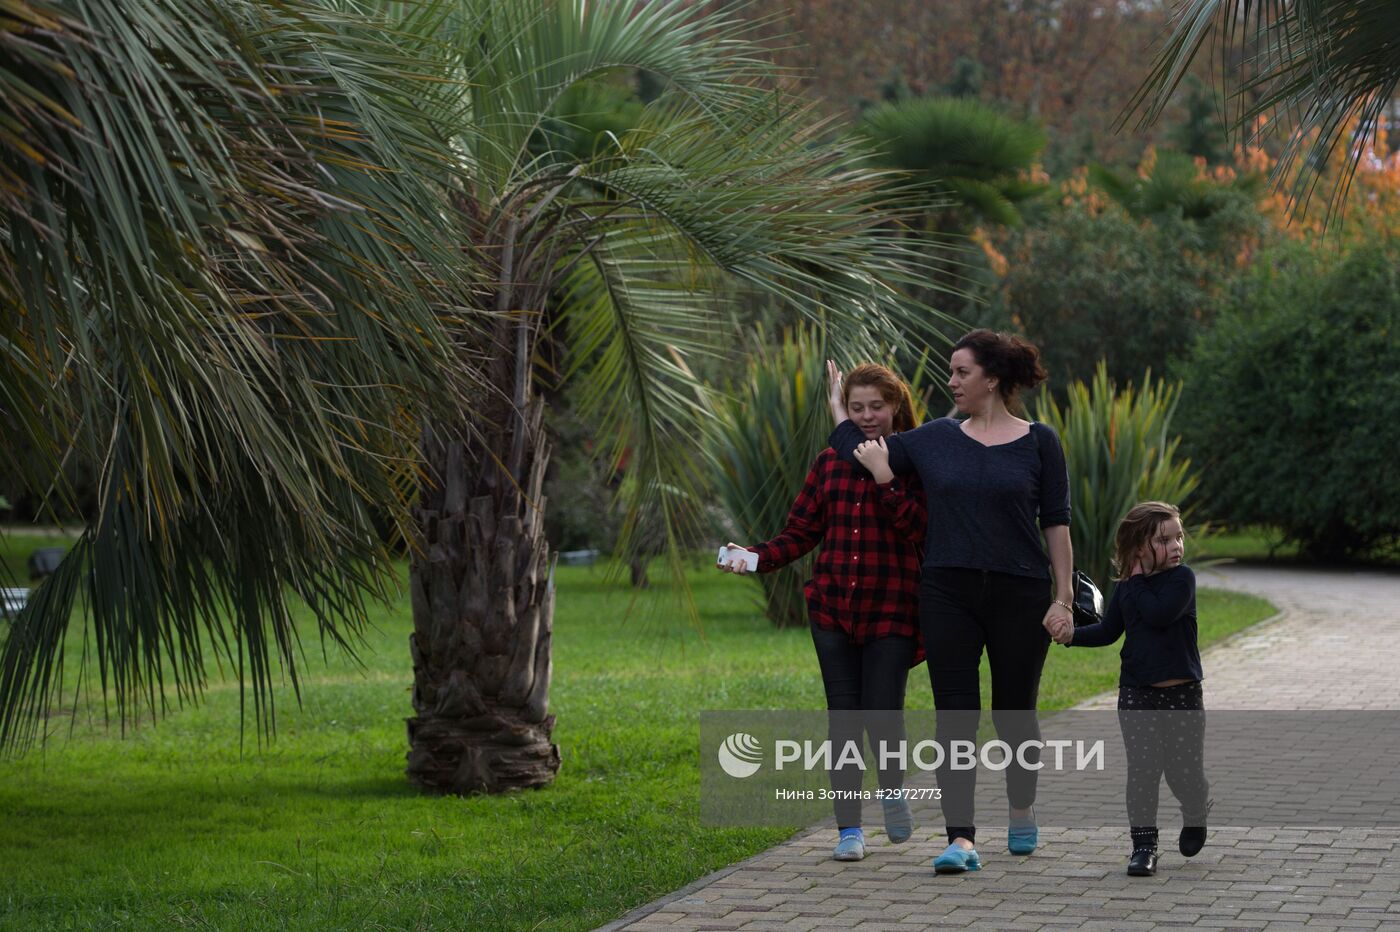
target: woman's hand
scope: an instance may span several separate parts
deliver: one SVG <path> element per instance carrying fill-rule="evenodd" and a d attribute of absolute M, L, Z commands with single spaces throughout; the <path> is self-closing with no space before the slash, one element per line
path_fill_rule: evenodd
<path fill-rule="evenodd" d="M 1043 626 L 1056 642 L 1062 644 L 1070 644 L 1073 638 L 1074 628 L 1072 611 L 1057 602 L 1052 602 L 1047 611 L 1042 622 Z"/>
<path fill-rule="evenodd" d="M 732 554 L 726 562 L 717 564 L 717 568 L 723 571 L 742 575 L 750 572 L 743 556 L 734 555 L 734 551 L 745 551 L 749 549 L 730 541 L 727 546 Z"/>
<path fill-rule="evenodd" d="M 872 475 L 877 483 L 886 484 L 894 478 L 889 465 L 889 455 L 888 448 L 883 437 L 879 437 L 874 440 L 868 440 L 863 442 L 856 447 L 854 454 L 857 459 Z"/>
<path fill-rule="evenodd" d="M 833 360 L 827 359 L 827 369 L 830 393 L 829 398 L 830 408 L 835 423 L 839 424 L 848 419 L 844 396 L 842 374 Z"/>

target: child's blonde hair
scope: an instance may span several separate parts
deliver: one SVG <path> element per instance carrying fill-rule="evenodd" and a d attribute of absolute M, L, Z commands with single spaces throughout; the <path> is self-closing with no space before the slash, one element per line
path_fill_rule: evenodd
<path fill-rule="evenodd" d="M 1180 520 L 1180 510 L 1175 506 L 1161 501 L 1148 501 L 1139 503 L 1129 510 L 1120 523 L 1116 532 L 1113 564 L 1119 581 L 1127 579 L 1138 555 L 1151 540 L 1163 522 L 1173 519 Z"/>

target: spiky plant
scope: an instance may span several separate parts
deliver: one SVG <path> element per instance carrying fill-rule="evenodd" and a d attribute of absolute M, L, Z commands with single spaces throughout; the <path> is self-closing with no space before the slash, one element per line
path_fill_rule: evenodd
<path fill-rule="evenodd" d="M 1063 408 L 1046 392 L 1037 401 L 1036 418 L 1056 429 L 1064 447 L 1069 474 L 1073 517 L 1071 532 L 1076 564 L 1095 580 L 1107 595 L 1111 590 L 1113 544 L 1118 524 L 1132 506 L 1143 500 L 1167 501 L 1183 509 L 1183 524 L 1189 524 L 1194 509 L 1189 499 L 1201 481 L 1188 460 L 1176 456 L 1180 440 L 1169 431 L 1181 387 L 1154 380 L 1148 372 L 1140 389 L 1130 384 L 1120 390 L 1108 377 L 1105 364 L 1101 362 L 1090 385 L 1077 380 L 1068 387 Z M 1204 528 L 1194 528 L 1191 536 L 1199 538 Z"/>

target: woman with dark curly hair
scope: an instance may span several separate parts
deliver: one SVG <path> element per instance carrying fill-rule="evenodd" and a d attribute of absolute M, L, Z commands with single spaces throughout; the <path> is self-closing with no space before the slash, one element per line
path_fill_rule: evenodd
<path fill-rule="evenodd" d="M 991 665 L 993 719 L 1000 739 L 1021 752 L 1006 769 L 1009 815 L 1008 848 L 1014 854 L 1030 854 L 1039 839 L 1033 811 L 1039 762 L 1036 746 L 1023 744 L 1041 737 L 1034 712 L 1051 630 L 1072 621 L 1072 562 L 1068 473 L 1059 439 L 1050 427 L 1013 415 L 1020 390 L 1034 387 L 1046 379 L 1037 348 L 1019 337 L 977 329 L 958 340 L 951 355 L 948 385 L 961 418 L 942 417 L 905 433 L 869 439 L 849 420 L 842 420 L 830 438 L 836 454 L 871 471 L 915 472 L 927 494 L 928 526 L 919 593 L 919 617 L 937 715 L 937 742 L 945 750 L 975 738 L 981 701 L 978 672 L 984 649 Z M 946 752 L 937 771 L 950 846 L 933 862 L 937 873 L 957 873 L 980 869 L 981 859 L 974 847 L 973 797 L 977 771 L 954 768 Z M 840 420 L 839 393 L 832 393 L 833 412 Z"/>

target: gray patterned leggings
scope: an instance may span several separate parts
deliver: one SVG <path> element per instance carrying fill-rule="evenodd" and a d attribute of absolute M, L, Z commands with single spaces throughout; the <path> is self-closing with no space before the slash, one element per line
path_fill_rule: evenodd
<path fill-rule="evenodd" d="M 1205 715 L 1201 682 L 1197 681 L 1170 687 L 1148 688 L 1121 686 L 1117 705 L 1127 758 L 1126 801 L 1130 827 L 1156 826 L 1160 783 L 1163 775 L 1181 806 L 1184 826 L 1205 826 L 1209 785 L 1204 772 Z"/>

